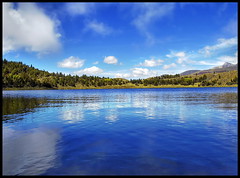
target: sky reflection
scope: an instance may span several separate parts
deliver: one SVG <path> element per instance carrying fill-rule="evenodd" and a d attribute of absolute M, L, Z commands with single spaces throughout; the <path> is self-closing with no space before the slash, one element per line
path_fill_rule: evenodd
<path fill-rule="evenodd" d="M 44 127 L 45 128 L 39 128 L 31 129 L 27 131 L 19 130 L 16 128 L 7 127 L 3 127 L 3 175 L 31 175 L 42 174 L 48 169 L 52 167 L 56 163 L 57 159 L 57 143 L 60 138 L 58 129 L 52 129 Z"/>
<path fill-rule="evenodd" d="M 26 91 L 26 97 L 21 90 L 21 96 L 8 95 L 6 101 L 3 95 L 4 104 L 3 109 L 7 108 L 3 116 L 9 119 L 3 121 L 3 175 L 10 175 L 84 175 L 138 174 L 179 175 L 200 174 L 221 175 L 227 174 L 234 175 L 237 171 L 237 110 L 238 102 L 236 89 L 228 89 L 227 93 L 221 89 L 203 88 L 194 90 L 171 89 L 101 90 L 93 90 L 86 92 L 76 90 L 64 91 L 57 91 L 53 96 L 49 96 L 45 91 L 37 91 L 41 97 L 34 97 Z"/>

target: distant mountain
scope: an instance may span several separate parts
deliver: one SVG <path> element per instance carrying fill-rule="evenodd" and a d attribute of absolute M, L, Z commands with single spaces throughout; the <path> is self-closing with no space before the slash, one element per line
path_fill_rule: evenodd
<path fill-rule="evenodd" d="M 216 72 L 214 73 L 226 72 L 234 70 L 238 70 L 238 68 L 237 64 L 233 64 L 225 62 L 223 65 L 216 67 L 215 67 L 211 69 L 206 70 L 202 70 L 196 73 L 201 74 L 208 73 L 212 73 Z"/>
<path fill-rule="evenodd" d="M 214 73 L 226 72 L 234 70 L 238 70 L 238 65 L 236 64 L 232 64 L 228 62 L 225 62 L 223 65 L 215 67 L 210 69 L 204 70 L 189 70 L 181 73 L 180 75 L 184 75 L 199 74 L 212 73 L 216 72 Z"/>
<path fill-rule="evenodd" d="M 188 70 L 186 71 L 179 74 L 181 75 L 188 75 L 201 71 L 199 70 Z"/>
<path fill-rule="evenodd" d="M 223 63 L 225 64 L 212 68 L 215 69 L 222 68 L 233 67 L 237 65 L 235 63 L 235 65 L 228 62 Z"/>

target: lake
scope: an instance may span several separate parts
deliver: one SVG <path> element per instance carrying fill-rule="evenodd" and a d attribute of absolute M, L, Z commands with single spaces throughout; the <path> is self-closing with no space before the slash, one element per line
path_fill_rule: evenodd
<path fill-rule="evenodd" d="M 2 155 L 3 175 L 237 175 L 238 160 L 237 149 L 238 134 L 237 129 L 238 101 L 237 96 L 238 92 L 236 87 L 230 88 L 184 88 L 140 89 L 56 90 L 31 90 L 3 91 L 2 142 Z"/>

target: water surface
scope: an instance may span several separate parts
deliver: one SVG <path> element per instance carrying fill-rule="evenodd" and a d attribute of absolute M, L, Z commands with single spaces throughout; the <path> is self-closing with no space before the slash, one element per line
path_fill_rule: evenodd
<path fill-rule="evenodd" d="M 237 96 L 237 88 L 175 88 L 170 89 L 113 89 L 91 90 L 35 90 L 3 91 L 3 175 L 9 175 L 237 175 L 237 109 L 238 105 Z"/>

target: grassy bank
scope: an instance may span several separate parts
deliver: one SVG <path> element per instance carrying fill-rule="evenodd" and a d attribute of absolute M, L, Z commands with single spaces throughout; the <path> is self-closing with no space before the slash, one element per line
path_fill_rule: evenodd
<path fill-rule="evenodd" d="M 63 90 L 74 89 L 122 89 L 139 88 L 200 88 L 217 87 L 238 87 L 238 85 L 223 85 L 205 86 L 199 86 L 195 84 L 196 85 L 159 85 L 161 86 L 149 85 L 145 86 L 142 84 L 138 85 L 128 84 L 126 85 L 120 85 L 104 86 L 100 87 L 88 86 L 90 87 L 83 86 L 79 86 L 79 85 L 75 87 L 65 86 L 58 86 L 58 88 L 54 88 L 38 87 L 33 87 L 11 88 L 3 88 L 3 90 L 55 90 L 53 89 L 58 90 L 65 89 Z"/>

